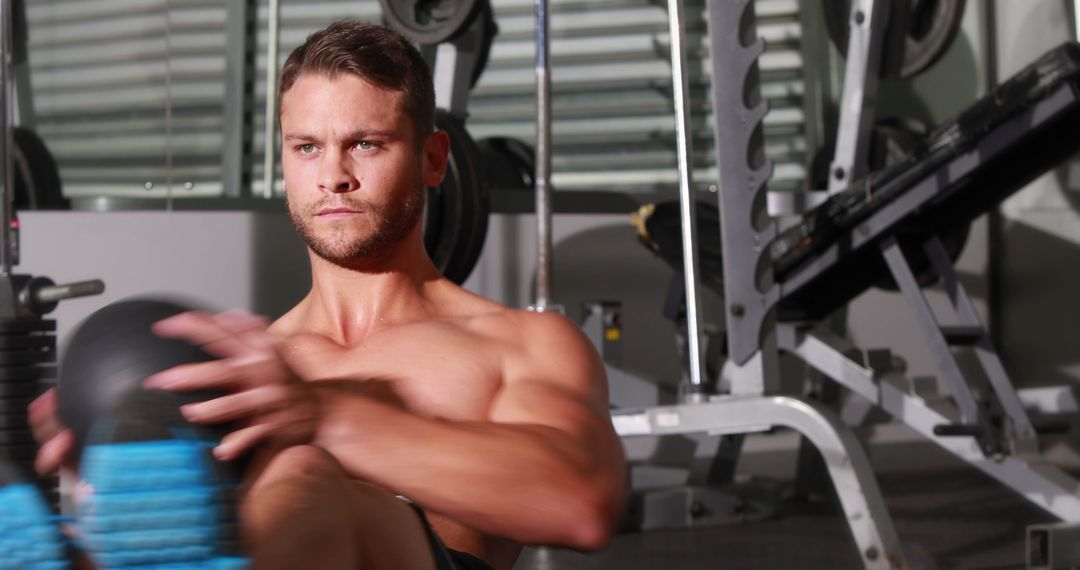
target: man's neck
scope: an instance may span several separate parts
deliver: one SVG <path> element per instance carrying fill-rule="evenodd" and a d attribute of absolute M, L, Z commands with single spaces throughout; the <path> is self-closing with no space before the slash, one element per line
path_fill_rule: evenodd
<path fill-rule="evenodd" d="M 433 309 L 431 296 L 445 281 L 424 251 L 422 241 L 407 238 L 391 249 L 376 257 L 360 260 L 350 266 L 337 265 L 311 253 L 312 277 L 312 290 L 303 303 L 304 329 L 321 332 L 343 344 L 357 342 L 381 327 L 417 320 L 430 316 Z"/>

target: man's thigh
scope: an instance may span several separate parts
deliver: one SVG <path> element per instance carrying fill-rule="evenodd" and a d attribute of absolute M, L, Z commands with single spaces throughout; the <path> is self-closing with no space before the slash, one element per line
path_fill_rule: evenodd
<path fill-rule="evenodd" d="M 253 554 L 256 569 L 301 567 L 427 570 L 436 568 L 426 524 L 412 506 L 380 487 L 350 478 L 330 454 L 314 446 L 297 446 L 278 452 L 267 458 L 258 458 L 249 471 L 249 481 L 241 506 L 242 525 Z"/>

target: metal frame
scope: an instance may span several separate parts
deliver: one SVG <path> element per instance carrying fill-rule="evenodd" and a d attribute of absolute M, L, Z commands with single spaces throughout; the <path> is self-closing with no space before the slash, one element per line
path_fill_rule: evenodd
<path fill-rule="evenodd" d="M 877 89 L 881 73 L 883 50 L 891 2 L 887 0 L 853 0 L 849 15 L 849 33 L 836 144 L 833 160 L 830 165 L 828 191 L 830 195 L 848 188 L 853 180 L 857 180 L 866 174 L 870 139 L 874 124 Z"/>
<path fill-rule="evenodd" d="M 226 3 L 225 96 L 223 112 L 224 134 L 222 159 L 223 195 L 232 198 L 247 197 L 251 195 L 251 173 L 243 165 L 252 148 L 251 105 L 253 98 L 253 83 L 248 77 L 248 70 L 254 66 L 256 0 L 240 0 Z"/>
<path fill-rule="evenodd" d="M 778 361 L 774 309 L 779 296 L 765 247 L 776 235 L 776 228 L 766 212 L 765 185 L 772 171 L 759 136 L 767 106 L 760 96 L 757 60 L 765 45 L 756 35 L 753 0 L 710 0 L 707 4 L 713 77 L 730 77 L 732 81 L 714 81 L 712 92 L 714 112 L 724 270 L 724 288 L 731 372 L 730 394 L 709 396 L 702 393 L 681 405 L 614 411 L 612 418 L 617 432 L 624 437 L 644 435 L 679 435 L 703 432 L 712 435 L 737 435 L 763 431 L 779 426 L 798 430 L 820 450 L 834 484 L 865 568 L 904 568 L 908 566 L 868 460 L 854 435 L 836 413 L 819 404 L 791 397 L 767 395 L 778 389 Z M 690 252 L 695 252 L 691 195 L 683 193 L 683 242 Z M 673 37 L 680 35 L 678 3 L 669 13 Z M 698 286 L 696 280 L 687 278 L 686 288 L 693 292 Z M 747 45 L 742 42 L 746 37 L 756 38 Z M 682 55 L 673 52 L 673 63 Z"/>
<path fill-rule="evenodd" d="M 986 455 L 973 438 L 937 435 L 934 431 L 937 426 L 961 422 L 961 413 L 952 402 L 942 398 L 931 398 L 914 393 L 912 381 L 896 371 L 875 370 L 849 355 L 859 351 L 850 342 L 821 327 L 813 328 L 798 324 L 779 324 L 780 346 L 795 355 L 836 382 L 871 403 L 958 458 L 1017 491 L 1030 502 L 1066 522 L 1080 522 L 1080 496 L 1075 493 L 1080 483 L 1059 469 L 1045 462 L 1012 455 Z"/>
<path fill-rule="evenodd" d="M 611 418 L 620 436 L 679 435 L 703 432 L 711 434 L 742 434 L 766 431 L 775 427 L 791 428 L 805 436 L 822 452 L 864 566 L 869 569 L 893 569 L 906 567 L 899 539 L 894 528 L 867 458 L 854 434 L 832 411 L 819 404 L 785 396 L 728 396 L 714 399 L 708 402 L 616 411 Z"/>

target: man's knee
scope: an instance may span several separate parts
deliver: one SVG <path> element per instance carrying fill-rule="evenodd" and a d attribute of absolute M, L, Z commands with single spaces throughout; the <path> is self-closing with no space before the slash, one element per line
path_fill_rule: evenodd
<path fill-rule="evenodd" d="M 296 485 L 307 484 L 311 485 L 322 484 L 340 485 L 348 479 L 345 472 L 333 456 L 321 448 L 307 445 L 289 447 L 275 453 L 253 476 L 248 494 L 256 494 L 268 487 L 286 483 Z"/>

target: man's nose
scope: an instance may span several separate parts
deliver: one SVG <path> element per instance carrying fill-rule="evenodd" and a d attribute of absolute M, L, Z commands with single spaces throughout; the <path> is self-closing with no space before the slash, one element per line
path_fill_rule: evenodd
<path fill-rule="evenodd" d="M 342 153 L 327 153 L 321 162 L 318 174 L 319 188 L 324 191 L 338 193 L 355 191 L 359 186 L 359 182 L 352 173 L 346 156 Z"/>

